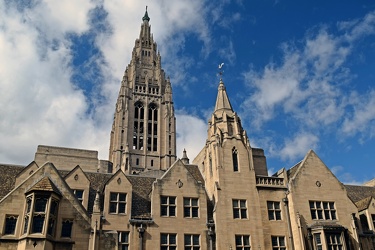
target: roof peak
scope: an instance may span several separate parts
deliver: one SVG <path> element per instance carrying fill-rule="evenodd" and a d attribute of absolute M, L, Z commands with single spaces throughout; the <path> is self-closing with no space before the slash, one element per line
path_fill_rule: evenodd
<path fill-rule="evenodd" d="M 150 20 L 150 18 L 149 18 L 147 10 L 148 6 L 146 6 L 146 10 L 144 15 L 142 19 L 144 21 L 145 21 L 149 22 Z"/>
<path fill-rule="evenodd" d="M 215 108 L 215 112 L 222 109 L 227 110 L 233 111 L 232 107 L 227 94 L 226 91 L 226 89 L 223 81 L 221 77 L 218 88 L 218 91 Z"/>

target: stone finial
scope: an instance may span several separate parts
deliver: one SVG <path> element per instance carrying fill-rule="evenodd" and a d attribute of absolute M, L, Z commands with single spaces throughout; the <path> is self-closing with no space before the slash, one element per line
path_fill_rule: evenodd
<path fill-rule="evenodd" d="M 189 158 L 187 156 L 185 148 L 183 151 L 183 155 L 181 160 L 185 165 L 188 164 L 189 164 Z"/>

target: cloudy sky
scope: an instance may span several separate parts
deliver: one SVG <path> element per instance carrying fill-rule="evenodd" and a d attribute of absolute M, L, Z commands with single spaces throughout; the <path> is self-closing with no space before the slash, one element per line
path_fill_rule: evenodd
<path fill-rule="evenodd" d="M 224 62 L 224 81 L 234 109 L 240 116 L 253 146 L 265 148 L 270 172 L 274 172 L 283 167 L 289 168 L 302 159 L 309 149 L 313 149 L 343 183 L 360 183 L 375 178 L 375 3 L 370 0 L 295 1 L 273 0 L 232 1 L 228 0 L 207 1 L 203 0 L 120 0 L 30 1 L 0 0 L 0 162 L 25 165 L 32 161 L 38 144 L 98 150 L 100 159 L 108 159 L 109 136 L 116 99 L 124 70 L 129 62 L 134 40 L 138 37 L 142 18 L 147 4 L 154 37 L 159 46 L 163 67 L 171 78 L 177 115 L 178 153 L 185 147 L 191 160 L 204 145 L 208 118 L 213 110 L 218 84 L 218 64 Z"/>

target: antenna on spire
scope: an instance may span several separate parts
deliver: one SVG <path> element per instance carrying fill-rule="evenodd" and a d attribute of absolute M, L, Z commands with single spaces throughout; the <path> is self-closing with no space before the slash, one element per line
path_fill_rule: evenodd
<path fill-rule="evenodd" d="M 147 11 L 148 6 L 146 4 L 146 13 Z"/>
<path fill-rule="evenodd" d="M 223 68 L 224 64 L 225 63 L 220 63 L 222 64 L 219 64 L 218 68 L 219 70 L 220 80 L 222 80 L 222 76 L 224 72 L 222 68 Z"/>

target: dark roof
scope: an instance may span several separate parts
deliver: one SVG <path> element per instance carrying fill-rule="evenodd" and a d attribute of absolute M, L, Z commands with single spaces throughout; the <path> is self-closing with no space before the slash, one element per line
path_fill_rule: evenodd
<path fill-rule="evenodd" d="M 156 178 L 149 177 L 133 176 L 127 176 L 127 177 L 131 183 L 133 188 L 132 197 L 132 218 L 150 218 L 151 216 L 151 205 L 150 194 L 152 190 L 152 185 L 156 179 Z"/>
<path fill-rule="evenodd" d="M 366 186 L 348 185 L 344 185 L 347 191 L 348 195 L 349 198 L 355 203 L 360 201 L 370 196 L 374 197 L 375 199 L 375 187 Z"/>
<path fill-rule="evenodd" d="M 202 182 L 200 183 L 204 183 L 204 180 L 199 169 L 197 165 L 185 165 L 186 168 L 194 178 L 196 180 Z"/>
<path fill-rule="evenodd" d="M 294 176 L 302 162 L 303 161 L 299 162 L 288 170 L 287 169 L 287 174 L 288 178 L 292 178 L 290 177 Z"/>
<path fill-rule="evenodd" d="M 7 194 L 15 187 L 15 183 L 16 177 L 24 168 L 24 166 L 14 165 L 0 164 L 0 200 Z"/>

